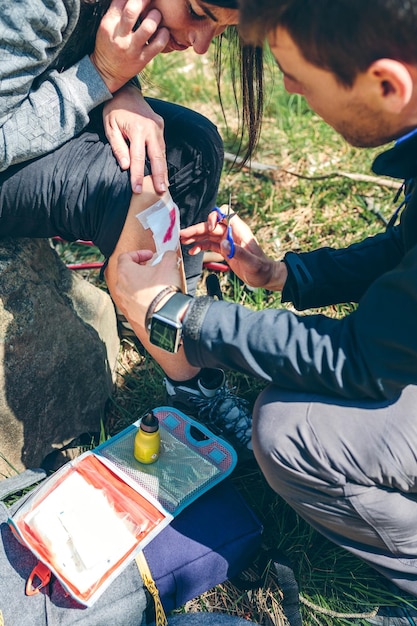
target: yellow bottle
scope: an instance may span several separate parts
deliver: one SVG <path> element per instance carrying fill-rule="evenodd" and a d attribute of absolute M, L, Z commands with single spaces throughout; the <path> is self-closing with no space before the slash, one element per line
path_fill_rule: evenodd
<path fill-rule="evenodd" d="M 152 410 L 142 418 L 134 440 L 134 456 L 138 462 L 146 464 L 154 463 L 159 458 L 160 448 L 160 439 L 159 422 Z"/>

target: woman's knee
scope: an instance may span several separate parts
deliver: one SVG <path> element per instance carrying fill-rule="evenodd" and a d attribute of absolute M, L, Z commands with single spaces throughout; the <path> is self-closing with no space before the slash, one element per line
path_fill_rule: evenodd
<path fill-rule="evenodd" d="M 213 188 L 216 194 L 223 164 L 224 152 L 223 143 L 217 128 L 212 122 L 202 115 L 185 107 L 153 99 L 147 100 L 153 109 L 164 119 L 165 129 L 165 138 L 167 150 L 167 159 L 171 186 L 175 189 L 174 194 L 187 194 L 192 184 L 200 195 L 205 193 L 211 196 Z"/>
<path fill-rule="evenodd" d="M 211 146 L 215 153 L 223 152 L 223 143 L 216 126 L 213 122 L 203 115 L 193 110 L 183 106 L 168 102 L 149 98 L 147 100 L 151 107 L 164 119 L 165 129 L 165 135 L 167 139 L 175 138 L 174 143 L 178 144 L 182 141 L 198 147 L 201 151 L 206 147 Z"/>

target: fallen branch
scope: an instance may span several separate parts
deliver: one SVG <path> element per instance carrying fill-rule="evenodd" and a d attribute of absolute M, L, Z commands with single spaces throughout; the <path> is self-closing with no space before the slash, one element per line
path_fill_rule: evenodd
<path fill-rule="evenodd" d="M 280 171 L 302 179 L 311 180 L 323 180 L 338 177 L 342 177 L 361 182 L 371 183 L 398 190 L 402 183 L 393 180 L 375 176 L 341 171 L 315 176 L 304 175 L 275 165 L 268 165 L 255 161 L 251 161 L 250 165 L 246 165 L 247 169 L 257 172 L 265 173 L 271 171 Z M 226 152 L 224 156 L 225 160 L 226 161 L 238 164 L 242 163 L 243 159 L 231 153 Z"/>

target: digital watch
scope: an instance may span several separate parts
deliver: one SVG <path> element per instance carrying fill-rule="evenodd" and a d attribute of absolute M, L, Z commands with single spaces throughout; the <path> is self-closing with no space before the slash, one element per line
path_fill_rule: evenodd
<path fill-rule="evenodd" d="M 150 341 L 152 344 L 168 352 L 176 353 L 180 346 L 182 334 L 182 326 L 181 319 L 189 304 L 192 296 L 178 292 L 173 295 L 157 312 L 153 312 L 148 323 L 148 329 Z"/>

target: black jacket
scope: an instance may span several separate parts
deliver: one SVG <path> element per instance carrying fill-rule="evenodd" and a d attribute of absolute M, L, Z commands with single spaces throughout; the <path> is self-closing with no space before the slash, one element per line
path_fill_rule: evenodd
<path fill-rule="evenodd" d="M 345 302 L 358 302 L 356 310 L 342 319 L 332 319 L 323 315 L 298 315 L 285 309 L 253 311 L 240 305 L 206 298 L 195 298 L 184 319 L 184 349 L 191 364 L 202 366 L 222 366 L 255 375 L 287 389 L 310 393 L 325 394 L 347 398 L 394 399 L 406 385 L 417 384 L 417 189 L 413 179 L 417 176 L 417 129 L 397 142 L 394 147 L 377 157 L 373 166 L 374 172 L 406 179 L 405 193 L 407 200 L 402 208 L 400 223 L 375 236 L 341 250 L 323 248 L 307 253 L 288 253 L 284 259 L 288 269 L 288 277 L 283 293 L 283 302 L 291 301 L 298 310 Z"/>

